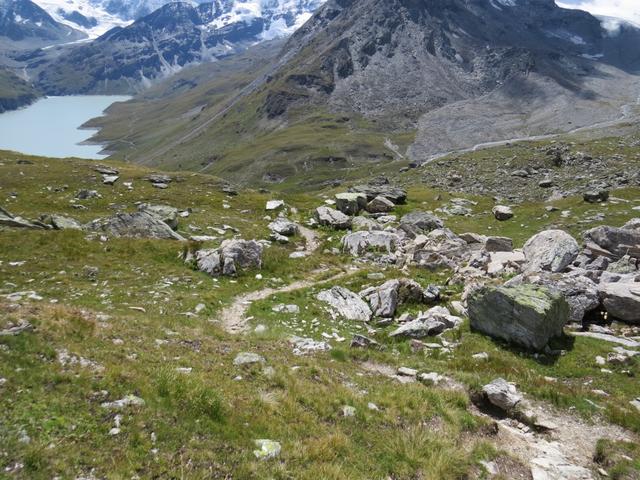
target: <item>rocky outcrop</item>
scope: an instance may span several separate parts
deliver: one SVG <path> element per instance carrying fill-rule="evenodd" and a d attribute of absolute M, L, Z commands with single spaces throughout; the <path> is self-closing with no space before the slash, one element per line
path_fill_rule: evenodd
<path fill-rule="evenodd" d="M 525 268 L 528 271 L 540 271 L 561 272 L 574 261 L 580 252 L 580 248 L 577 242 L 571 235 L 561 230 L 548 230 L 539 233 L 530 238 L 523 247 L 523 251 L 527 260 L 527 264 Z"/>
<path fill-rule="evenodd" d="M 439 292 L 433 287 L 427 290 L 423 289 L 421 285 L 414 281 L 409 279 L 396 279 L 388 281 L 377 287 L 371 287 L 360 292 L 360 296 L 370 304 L 374 316 L 385 318 L 394 318 L 398 306 L 406 302 L 419 303 L 426 301 L 434 301 L 438 298 Z"/>
<path fill-rule="evenodd" d="M 534 285 L 525 284 L 514 287 L 482 287 L 471 293 L 468 299 L 468 309 L 472 328 L 488 335 L 528 349 L 539 351 L 546 347 L 550 339 L 562 335 L 564 326 L 569 318 L 569 306 L 565 300 L 560 294 L 552 292 L 546 288 Z"/>
<path fill-rule="evenodd" d="M 434 230 L 443 228 L 444 224 L 442 220 L 436 216 L 428 212 L 414 211 L 403 216 L 400 221 L 400 229 L 404 231 L 412 237 L 422 234 L 428 233 Z"/>
<path fill-rule="evenodd" d="M 34 222 L 12 214 L 5 210 L 0 207 L 0 227 L 6 227 L 24 229 L 44 229 L 47 227 L 39 222 Z"/>
<path fill-rule="evenodd" d="M 584 239 L 586 244 L 586 248 L 591 248 L 604 254 L 609 254 L 613 258 L 618 259 L 628 254 L 636 257 L 640 257 L 640 229 L 634 228 L 626 228 L 626 224 L 623 228 L 619 228 L 608 226 L 602 226 L 589 230 L 584 233 Z M 633 227 L 634 223 L 631 222 L 628 224 Z"/>
<path fill-rule="evenodd" d="M 87 231 L 105 234 L 114 237 L 147 238 L 154 239 L 164 239 L 184 241 L 185 240 L 182 236 L 175 232 L 165 223 L 157 217 L 145 212 L 137 212 L 129 214 L 127 213 L 118 214 L 112 217 L 98 219 L 94 220 L 83 227 Z"/>
<path fill-rule="evenodd" d="M 456 328 L 462 323 L 462 319 L 458 317 L 451 315 L 448 309 L 444 307 L 438 306 L 429 310 L 425 313 L 421 313 L 414 319 L 408 321 L 390 333 L 390 337 L 419 339 L 429 336 L 437 335 L 449 329 Z"/>
<path fill-rule="evenodd" d="M 263 249 L 262 245 L 254 240 L 249 241 L 245 240 L 232 239 L 234 240 L 225 240 L 218 249 L 199 250 L 195 254 L 195 260 L 198 270 L 205 272 L 212 276 L 235 276 L 240 270 L 260 269 L 262 265 L 262 257 Z"/>
<path fill-rule="evenodd" d="M 361 193 L 340 193 L 335 196 L 336 207 L 338 210 L 346 215 L 354 216 L 367 207 L 367 198 L 365 194 Z"/>
<path fill-rule="evenodd" d="M 327 290 L 322 291 L 317 295 L 317 299 L 327 304 L 332 314 L 343 317 L 348 320 L 353 320 L 367 322 L 371 319 L 372 313 L 369 307 L 358 295 L 343 287 L 335 286 Z"/>
<path fill-rule="evenodd" d="M 348 234 L 342 238 L 341 244 L 344 251 L 354 256 L 359 256 L 368 251 L 382 251 L 390 254 L 396 250 L 400 240 L 397 234 L 385 231 L 362 231 Z"/>
<path fill-rule="evenodd" d="M 171 206 L 163 205 L 142 204 L 138 206 L 139 211 L 147 213 L 155 217 L 161 221 L 165 223 L 173 230 L 178 230 L 178 209 Z"/>

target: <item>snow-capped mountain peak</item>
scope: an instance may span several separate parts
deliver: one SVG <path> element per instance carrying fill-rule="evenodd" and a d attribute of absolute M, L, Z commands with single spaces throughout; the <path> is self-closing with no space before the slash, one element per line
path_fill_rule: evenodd
<path fill-rule="evenodd" d="M 289 35 L 308 20 L 312 14 L 326 0 L 221 0 L 207 1 L 200 0 L 183 2 L 196 6 L 200 4 L 210 7 L 212 20 L 209 28 L 216 29 L 243 22 L 248 24 L 258 19 L 265 19 L 265 30 L 261 38 L 267 40 Z M 91 38 L 95 38 L 115 27 L 124 27 L 175 0 L 34 0 L 57 21 L 84 32 Z"/>

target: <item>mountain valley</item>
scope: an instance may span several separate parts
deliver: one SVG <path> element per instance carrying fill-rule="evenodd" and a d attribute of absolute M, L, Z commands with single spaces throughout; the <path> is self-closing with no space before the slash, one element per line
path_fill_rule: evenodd
<path fill-rule="evenodd" d="M 459 480 L 638 480 L 640 471 L 640 29 L 629 22 L 601 18 L 545 0 L 225 0 L 186 3 L 158 0 L 0 0 L 0 473 L 1 478 L 24 480 L 198 479 Z"/>

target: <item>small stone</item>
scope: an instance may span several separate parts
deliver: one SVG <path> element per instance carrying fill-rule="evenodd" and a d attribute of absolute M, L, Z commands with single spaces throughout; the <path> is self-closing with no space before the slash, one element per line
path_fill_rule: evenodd
<path fill-rule="evenodd" d="M 492 211 L 496 219 L 500 221 L 506 221 L 514 217 L 514 213 L 510 207 L 498 205 L 494 207 Z"/>
<path fill-rule="evenodd" d="M 356 407 L 346 405 L 342 407 L 342 413 L 344 417 L 354 417 L 356 414 Z"/>
<path fill-rule="evenodd" d="M 253 451 L 253 453 L 257 459 L 262 460 L 267 460 L 275 458 L 279 456 L 281 452 L 281 444 L 275 441 L 266 439 L 261 439 L 253 441 L 258 449 Z"/>
<path fill-rule="evenodd" d="M 263 364 L 266 363 L 265 358 L 260 355 L 253 353 L 244 352 L 237 355 L 232 363 L 236 366 L 241 366 L 255 364 L 259 363 Z"/>

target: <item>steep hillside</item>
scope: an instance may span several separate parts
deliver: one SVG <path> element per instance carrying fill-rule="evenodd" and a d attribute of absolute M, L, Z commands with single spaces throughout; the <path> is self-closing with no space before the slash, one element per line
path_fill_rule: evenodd
<path fill-rule="evenodd" d="M 612 36 L 596 18 L 584 12 L 560 9 L 550 0 L 521 0 L 517 2 L 453 1 L 446 2 L 355 0 L 327 2 L 289 41 L 266 74 L 241 96 L 229 98 L 224 115 L 179 131 L 140 156 L 130 155 L 131 160 L 170 166 L 179 163 L 190 169 L 209 161 L 209 171 L 250 182 L 263 178 L 299 178 L 326 167 L 346 171 L 356 166 L 406 158 L 422 163 L 439 153 L 466 148 L 481 143 L 570 131 L 586 125 L 631 118 L 638 98 L 638 71 L 640 52 L 634 47 L 640 38 L 639 31 L 628 25 Z"/>
<path fill-rule="evenodd" d="M 37 89 L 17 76 L 7 69 L 0 68 L 0 113 L 10 110 L 13 110 L 29 104 L 34 101 L 37 97 L 41 95 Z"/>

